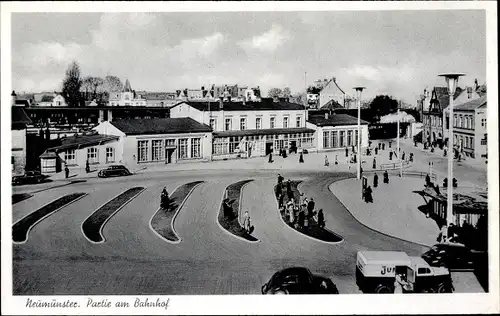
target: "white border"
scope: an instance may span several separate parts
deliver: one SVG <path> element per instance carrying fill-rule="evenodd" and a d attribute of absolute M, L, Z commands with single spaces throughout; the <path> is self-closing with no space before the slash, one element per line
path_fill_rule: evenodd
<path fill-rule="evenodd" d="M 83 230 L 83 225 L 88 219 L 105 205 L 109 203 L 111 201 L 124 193 L 129 190 L 134 188 L 136 187 L 132 187 L 122 192 L 115 196 L 111 199 L 104 203 L 98 208 L 93 212 L 85 218 L 80 226 L 81 231 L 86 240 L 93 244 L 101 244 L 105 242 L 106 240 L 102 232 L 104 227 L 109 220 L 119 211 L 138 196 L 139 195 L 146 190 L 147 187 L 142 187 L 142 191 L 141 189 L 137 194 L 133 196 L 123 204 L 107 217 L 100 227 L 99 230 L 99 234 L 102 238 L 103 240 L 99 242 L 96 242 L 89 239 L 86 235 Z"/>
<path fill-rule="evenodd" d="M 201 181 L 201 182 L 197 184 L 191 189 L 178 207 L 175 214 L 174 215 L 171 220 L 171 224 L 172 230 L 175 235 L 178 239 L 177 241 L 172 241 L 167 239 L 159 234 L 152 226 L 152 220 L 157 213 L 158 213 L 161 208 L 161 207 L 157 209 L 152 216 L 149 221 L 149 227 L 153 232 L 154 234 L 166 242 L 172 244 L 179 244 L 182 240 L 182 239 L 177 233 L 174 226 L 174 222 L 181 209 L 195 188 L 204 183 L 205 183 L 205 181 Z M 179 188 L 183 185 L 187 184 L 186 183 L 182 184 L 181 184 L 176 187 L 172 194 Z M 195 182 L 197 181 L 192 181 Z M 187 182 L 190 183 L 192 182 Z"/>
<path fill-rule="evenodd" d="M 79 197 L 60 207 L 49 213 L 38 220 L 33 224 L 29 227 L 26 233 L 26 238 L 24 241 L 18 242 L 12 241 L 13 244 L 25 244 L 29 239 L 29 234 L 33 227 L 35 227 L 38 223 L 42 221 L 46 218 L 62 209 L 63 208 L 70 205 L 88 195 L 88 193 L 81 192 L 81 193 L 85 193 Z M 28 214 L 17 221 L 13 224 L 12 223 L 12 227 L 30 215 L 36 212 L 40 209 L 60 199 L 65 196 L 70 195 L 75 193 L 70 193 L 56 199 L 40 207 L 36 210 Z"/>
<path fill-rule="evenodd" d="M 488 185 L 491 192 L 489 199 L 490 294 L 414 295 L 376 295 L 352 295 L 303 297 L 238 295 L 232 296 L 178 296 L 171 298 L 169 309 L 94 308 L 81 307 L 73 310 L 65 309 L 30 309 L 25 307 L 26 296 L 12 296 L 12 243 L 2 242 L 2 314 L 22 314 L 41 315 L 54 314 L 67 315 L 72 313 L 96 315 L 101 314 L 232 314 L 236 313 L 245 314 L 339 314 L 375 314 L 379 313 L 392 314 L 447 313 L 451 314 L 472 313 L 494 313 L 500 310 L 499 294 L 498 245 L 499 236 L 498 225 L 498 141 L 498 106 L 492 106 L 488 109 L 489 159 Z M 12 12 L 109 12 L 113 11 L 130 12 L 184 12 L 217 11 L 221 12 L 238 11 L 313 11 L 348 10 L 352 11 L 421 10 L 461 10 L 481 9 L 486 10 L 486 42 L 488 95 L 495 105 L 498 99 L 497 3 L 493 1 L 431 1 L 427 2 L 417 1 L 402 2 L 392 1 L 388 2 L 209 2 L 171 2 L 167 3 L 137 2 L 124 3 L 96 2 L 66 2 L 62 3 L 46 2 L 0 2 L 2 43 L 1 49 L 2 65 L 1 77 L 2 97 L 2 147 L 11 146 L 9 124 L 11 107 L 4 105 L 10 103 L 11 77 L 10 25 Z M 9 169 L 10 161 L 7 148 L 1 156 L 2 184 L 10 183 Z M 43 296 L 44 301 L 68 299 L 85 303 L 86 297 L 78 296 Z M 121 300 L 133 300 L 136 296 L 93 296 L 95 300 L 106 298 L 112 301 Z M 8 210 L 2 212 L 2 223 L 11 223 L 12 215 Z M 10 229 L 1 229 L 2 240 L 11 240 Z M 10 195 L 10 185 L 2 185 L 1 195 L 5 197 Z M 146 296 L 152 300 L 157 297 Z"/>

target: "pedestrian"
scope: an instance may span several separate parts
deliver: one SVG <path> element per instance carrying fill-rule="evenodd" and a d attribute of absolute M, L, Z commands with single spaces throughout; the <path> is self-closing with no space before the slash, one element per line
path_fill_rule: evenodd
<path fill-rule="evenodd" d="M 366 155 L 369 156 L 370 154 L 370 148 L 366 148 Z"/>
<path fill-rule="evenodd" d="M 313 209 L 314 211 L 315 204 L 314 199 L 311 197 L 307 205 L 307 211 L 308 209 L 309 213 L 312 213 Z"/>
<path fill-rule="evenodd" d="M 278 174 L 278 176 L 277 180 L 279 185 L 281 185 L 283 183 L 284 177 L 280 174 Z"/>
<path fill-rule="evenodd" d="M 389 153 L 389 160 L 392 161 L 393 153 L 391 150 Z"/>
<path fill-rule="evenodd" d="M 299 163 L 304 163 L 303 152 L 300 152 L 299 161 Z"/>
<path fill-rule="evenodd" d="M 355 152 L 355 148 L 353 144 L 352 147 L 352 149 L 351 147 L 353 154 Z"/>
<path fill-rule="evenodd" d="M 269 153 L 269 158 L 268 163 L 272 163 L 273 161 L 272 156 L 272 152 Z"/>
<path fill-rule="evenodd" d="M 429 174 L 427 174 L 425 178 L 425 187 L 426 187 L 430 186 L 431 182 L 431 180 Z"/>
<path fill-rule="evenodd" d="M 443 152 L 443 156 L 446 157 L 447 157 L 447 149 L 445 148 Z"/>
<path fill-rule="evenodd" d="M 289 223 L 292 224 L 294 223 L 295 219 L 294 214 L 294 210 L 295 212 L 294 208 L 293 204 L 292 204 L 289 209 Z"/>
<path fill-rule="evenodd" d="M 378 187 L 378 176 L 375 172 L 373 180 L 373 184 L 374 188 Z"/>
<path fill-rule="evenodd" d="M 339 156 L 335 155 L 335 165 L 338 165 L 338 157 Z"/>
<path fill-rule="evenodd" d="M 379 151 L 378 147 L 375 147 L 375 155 L 378 155 L 378 149 Z"/>
<path fill-rule="evenodd" d="M 318 212 L 317 217 L 317 221 L 318 225 L 320 228 L 324 228 L 325 226 L 325 221 L 324 214 L 322 209 L 321 208 Z"/>
<path fill-rule="evenodd" d="M 324 161 L 325 166 L 329 167 L 327 166 L 329 166 L 329 162 L 328 157 L 329 156 L 325 155 L 325 163 Z"/>
<path fill-rule="evenodd" d="M 348 151 L 348 147 L 346 147 L 345 150 L 345 156 L 348 157 L 349 152 Z"/>
<path fill-rule="evenodd" d="M 365 202 L 368 203 L 373 203 L 372 190 L 370 186 L 368 186 L 365 190 Z"/>
<path fill-rule="evenodd" d="M 282 153 L 283 158 L 287 158 L 287 153 L 286 149 L 283 149 L 283 155 Z"/>
<path fill-rule="evenodd" d="M 285 194 L 281 193 L 280 192 L 278 200 L 279 202 L 279 208 L 282 208 L 284 203 L 284 195 Z"/>
<path fill-rule="evenodd" d="M 243 222 L 245 231 L 248 233 L 250 233 L 251 221 L 248 211 L 245 211 L 244 214 L 244 218 Z"/>
<path fill-rule="evenodd" d="M 373 164 L 372 165 L 373 169 L 376 169 L 376 159 L 374 156 L 373 160 Z"/>
<path fill-rule="evenodd" d="M 403 151 L 401 158 L 402 161 L 406 160 L 405 159 L 405 152 Z"/>
<path fill-rule="evenodd" d="M 298 226 L 301 230 L 304 227 L 305 217 L 304 211 L 302 210 L 301 209 L 298 215 L 297 224 L 298 222 Z"/>
<path fill-rule="evenodd" d="M 385 150 L 385 143 L 382 143 L 382 150 Z"/>
<path fill-rule="evenodd" d="M 379 142 L 378 145 L 378 150 L 381 150 L 382 143 Z"/>
<path fill-rule="evenodd" d="M 66 179 L 69 178 L 69 169 L 66 163 L 65 168 L 65 177 Z"/>
<path fill-rule="evenodd" d="M 168 207 L 169 201 L 169 195 L 165 185 L 161 193 L 161 200 L 160 204 L 161 208 L 166 209 Z"/>
<path fill-rule="evenodd" d="M 87 158 L 86 163 L 86 168 L 85 166 L 86 173 L 89 173 L 90 171 L 89 161 Z"/>
<path fill-rule="evenodd" d="M 409 159 L 411 163 L 412 161 L 413 163 L 413 153 L 410 153 Z"/>
<path fill-rule="evenodd" d="M 383 181 L 385 184 L 389 184 L 389 178 L 387 170 L 385 170 L 383 175 L 384 179 Z"/>
<path fill-rule="evenodd" d="M 389 141 L 389 145 L 388 148 L 392 148 L 392 141 Z"/>

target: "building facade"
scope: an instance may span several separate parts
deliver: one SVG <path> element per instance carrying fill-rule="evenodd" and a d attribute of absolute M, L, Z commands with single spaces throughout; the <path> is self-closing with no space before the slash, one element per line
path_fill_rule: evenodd
<path fill-rule="evenodd" d="M 116 106 L 137 107 L 146 107 L 146 99 L 142 98 L 141 96 L 136 94 L 134 90 L 132 90 L 130 83 L 127 78 L 123 90 L 120 92 L 115 92 L 111 93 L 109 99 L 109 103 L 108 101 L 109 106 Z"/>
<path fill-rule="evenodd" d="M 21 175 L 25 173 L 26 163 L 27 149 L 27 140 L 26 142 L 27 134 L 26 126 L 32 122 L 30 120 L 22 108 L 14 106 L 12 106 L 12 116 L 11 127 L 12 137 L 11 139 L 12 143 L 11 148 L 12 152 L 11 157 L 11 169 L 12 175 Z"/>
<path fill-rule="evenodd" d="M 169 118 L 167 119 L 138 119 L 122 120 L 111 122 L 107 121 L 100 124 L 94 128 L 99 134 L 117 136 L 118 140 L 116 154 L 116 158 L 122 163 L 132 168 L 136 168 L 140 166 L 198 161 L 208 161 L 211 157 L 211 148 L 212 136 L 210 127 L 206 125 L 199 123 L 190 118 Z"/>
<path fill-rule="evenodd" d="M 319 107 L 321 108 L 329 102 L 334 101 L 339 104 L 343 107 L 345 106 L 345 93 L 338 85 L 336 81 L 336 77 L 328 80 L 321 90 L 319 94 Z"/>

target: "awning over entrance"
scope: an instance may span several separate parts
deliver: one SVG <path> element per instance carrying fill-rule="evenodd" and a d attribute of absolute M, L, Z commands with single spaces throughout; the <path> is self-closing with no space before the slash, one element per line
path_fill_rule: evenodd
<path fill-rule="evenodd" d="M 214 132 L 213 135 L 215 137 L 224 137 L 245 136 L 269 135 L 291 134 L 300 133 L 314 133 L 315 130 L 308 128 L 275 128 L 273 129 L 258 129 L 246 130 L 232 131 Z"/>

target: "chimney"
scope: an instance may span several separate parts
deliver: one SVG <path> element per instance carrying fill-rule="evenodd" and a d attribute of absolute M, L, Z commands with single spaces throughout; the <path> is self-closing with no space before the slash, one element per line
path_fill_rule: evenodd
<path fill-rule="evenodd" d="M 11 105 L 15 106 L 16 104 L 17 96 L 15 92 L 16 91 L 12 91 L 11 98 Z"/>

